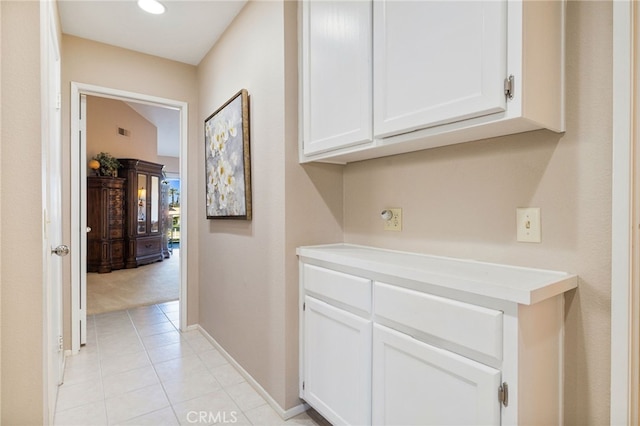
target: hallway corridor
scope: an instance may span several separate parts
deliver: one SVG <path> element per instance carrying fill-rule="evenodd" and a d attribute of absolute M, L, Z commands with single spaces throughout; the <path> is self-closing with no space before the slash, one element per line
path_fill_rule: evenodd
<path fill-rule="evenodd" d="M 227 361 L 198 330 L 181 333 L 177 330 L 178 318 L 178 301 L 127 310 L 88 316 L 87 344 L 78 355 L 67 358 L 63 384 L 59 391 L 54 425 L 168 425 L 191 424 L 204 425 L 215 424 L 256 425 L 319 425 L 306 412 L 285 422 Z"/>

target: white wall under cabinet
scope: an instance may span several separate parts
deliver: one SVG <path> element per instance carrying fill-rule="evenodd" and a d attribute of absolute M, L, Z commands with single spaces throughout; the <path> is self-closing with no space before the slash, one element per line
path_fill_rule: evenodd
<path fill-rule="evenodd" d="M 468 2 L 379 0 L 358 2 L 326 2 L 315 0 L 303 0 L 301 26 L 301 128 L 300 161 L 350 162 L 544 128 L 557 132 L 564 132 L 564 1 L 491 0 Z M 362 115 L 366 110 L 371 114 L 366 118 Z M 363 132 L 368 125 L 370 133 Z M 362 93 L 368 87 L 369 94 Z"/>
<path fill-rule="evenodd" d="M 368 424 L 383 425 L 406 424 L 436 425 L 453 424 L 562 424 L 564 292 L 577 288 L 577 276 L 560 272 L 393 251 L 345 244 L 298 247 L 300 266 L 300 396 L 334 424 Z"/>

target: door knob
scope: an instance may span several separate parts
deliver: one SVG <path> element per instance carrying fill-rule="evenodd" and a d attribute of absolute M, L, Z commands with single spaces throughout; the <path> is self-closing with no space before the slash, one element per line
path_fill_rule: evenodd
<path fill-rule="evenodd" d="M 51 250 L 51 253 L 54 254 L 59 255 L 57 256 L 63 257 L 69 254 L 69 247 L 66 245 L 59 245 L 59 246 Z"/>

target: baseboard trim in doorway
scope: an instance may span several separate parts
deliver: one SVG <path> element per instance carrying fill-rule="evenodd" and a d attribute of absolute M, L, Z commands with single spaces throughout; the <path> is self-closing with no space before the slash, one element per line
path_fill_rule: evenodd
<path fill-rule="evenodd" d="M 189 326 L 186 330 L 199 330 L 213 345 L 240 373 L 246 380 L 267 402 L 277 413 L 281 417 L 285 420 L 287 420 L 300 414 L 306 411 L 310 408 L 307 404 L 303 403 L 286 410 L 282 408 L 260 384 L 219 344 L 211 335 L 198 324 Z"/>
<path fill-rule="evenodd" d="M 192 331 L 201 330 L 201 327 L 197 324 L 195 325 L 190 325 L 185 327 L 182 331 L 187 332 Z M 206 334 L 206 336 L 208 339 L 211 337 Z M 207 333 L 205 332 L 203 331 L 203 333 Z"/>

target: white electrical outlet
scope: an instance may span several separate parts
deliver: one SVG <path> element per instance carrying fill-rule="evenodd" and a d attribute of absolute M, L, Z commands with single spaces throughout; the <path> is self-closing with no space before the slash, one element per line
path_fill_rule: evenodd
<path fill-rule="evenodd" d="M 385 212 L 387 211 L 391 212 L 391 217 L 384 221 L 384 230 L 391 231 L 402 231 L 402 208 L 392 208 L 390 209 L 386 209 Z"/>
<path fill-rule="evenodd" d="M 517 241 L 522 242 L 528 242 L 541 243 L 541 229 L 540 208 L 517 208 Z"/>

